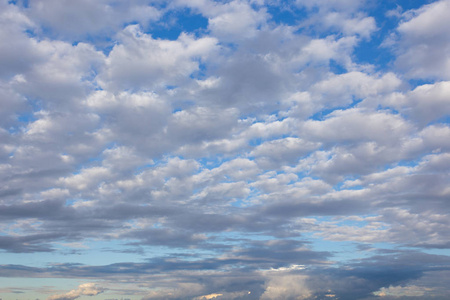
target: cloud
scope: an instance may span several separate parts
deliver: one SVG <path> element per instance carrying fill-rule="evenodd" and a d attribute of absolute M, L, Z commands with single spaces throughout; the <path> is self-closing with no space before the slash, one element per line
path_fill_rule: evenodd
<path fill-rule="evenodd" d="M 269 275 L 270 279 L 266 282 L 265 286 L 265 290 L 260 299 L 308 299 L 312 294 L 308 288 L 305 282 L 307 277 L 303 275 L 287 275 L 281 276 L 278 274 L 272 277 Z"/>
<path fill-rule="evenodd" d="M 387 96 L 382 102 L 401 111 L 406 115 L 409 115 L 412 119 L 417 121 L 422 126 L 434 121 L 436 121 L 448 115 L 450 105 L 448 100 L 450 82 L 446 81 L 442 81 L 434 84 L 427 84 L 416 87 L 415 89 L 405 94 L 395 93 Z"/>
<path fill-rule="evenodd" d="M 422 288 L 415 286 L 410 286 L 404 287 L 398 286 L 392 287 L 394 286 L 389 286 L 389 288 L 383 288 L 379 290 L 381 291 L 374 292 L 374 295 L 381 297 L 392 296 L 392 297 L 396 297 L 409 296 L 407 297 L 415 296 L 417 297 L 424 296 L 426 292 L 432 290 L 428 288 Z"/>
<path fill-rule="evenodd" d="M 49 297 L 48 300 L 73 300 L 78 298 L 82 296 L 95 296 L 99 294 L 104 292 L 104 289 L 98 286 L 94 283 L 86 283 L 79 285 L 79 286 L 76 290 L 72 290 L 69 292 L 65 294 L 55 295 Z"/>
<path fill-rule="evenodd" d="M 199 70 L 200 61 L 208 58 L 216 48 L 217 40 L 211 37 L 196 38 L 190 35 L 183 33 L 174 41 L 155 39 L 150 35 L 144 33 L 138 25 L 129 25 L 118 34 L 118 39 L 119 43 L 113 48 L 105 62 L 107 66 L 99 76 L 99 81 L 102 87 L 115 91 L 123 89 L 127 89 L 138 90 L 144 88 L 150 90 L 166 86 L 177 86 L 186 82 L 191 74 Z"/>
<path fill-rule="evenodd" d="M 250 0 L 216 1 L 110 1 L 1 1 L 0 6 L 0 205 L 0 277 L 6 278 L 0 287 L 10 299 L 17 290 L 41 299 L 61 289 L 60 282 L 93 282 L 50 299 L 73 299 L 86 297 L 162 299 L 342 299 L 444 298 L 448 294 L 449 262 L 450 128 L 448 124 L 450 91 L 446 63 L 448 56 L 447 18 L 448 1 L 405 2 L 402 10 L 394 2 L 372 3 L 365 1 L 272 1 Z M 48 287 L 34 288 L 32 282 L 45 279 Z M 20 278 L 13 289 L 8 282 Z M 393 57 L 385 56 L 388 46 Z"/>
<path fill-rule="evenodd" d="M 398 57 L 396 61 L 397 66 L 407 74 L 410 78 L 430 78 L 444 80 L 448 80 L 450 76 L 449 71 L 450 58 L 447 50 L 449 46 L 450 39 L 446 33 L 446 28 L 450 25 L 446 16 L 450 10 L 450 2 L 447 0 L 441 0 L 424 6 L 416 10 L 408 11 L 403 14 L 405 20 L 398 27 L 399 41 L 395 44 L 398 50 Z"/>
<path fill-rule="evenodd" d="M 121 27 L 124 24 L 132 22 L 138 22 L 145 25 L 149 22 L 155 22 L 161 17 L 161 13 L 159 9 L 153 6 L 147 1 L 139 1 L 139 3 L 131 4 L 120 1 L 116 3 L 107 0 L 104 0 L 94 3 L 87 1 L 76 3 L 69 1 L 34 1 L 27 6 L 27 12 L 30 17 L 37 20 L 43 25 L 51 30 L 51 33 L 56 36 L 66 38 L 84 38 L 88 36 L 104 34 L 110 34 Z"/>

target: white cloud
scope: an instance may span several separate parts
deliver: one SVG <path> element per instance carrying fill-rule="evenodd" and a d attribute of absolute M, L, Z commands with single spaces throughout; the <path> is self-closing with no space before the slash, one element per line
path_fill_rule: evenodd
<path fill-rule="evenodd" d="M 178 0 L 176 4 L 191 7 L 197 10 L 203 15 L 208 18 L 208 28 L 214 36 L 225 42 L 231 42 L 235 43 L 250 38 L 254 37 L 258 30 L 265 25 L 269 16 L 264 9 L 257 10 L 247 1 L 236 0 L 227 2 L 220 2 L 205 0 L 194 1 Z"/>
<path fill-rule="evenodd" d="M 269 141 L 255 147 L 250 155 L 255 157 L 259 165 L 263 166 L 266 168 L 273 168 L 275 169 L 286 163 L 289 164 L 294 164 L 303 156 L 320 147 L 320 143 L 315 143 L 297 138 L 290 137 L 286 138 Z"/>
<path fill-rule="evenodd" d="M 414 286 L 390 286 L 387 288 L 383 287 L 378 291 L 374 292 L 373 294 L 379 297 L 388 297 L 390 296 L 398 298 L 401 297 L 419 297 L 423 296 L 431 291 L 432 291 L 432 289 L 413 285 Z"/>
<path fill-rule="evenodd" d="M 354 36 L 344 37 L 337 39 L 333 36 L 329 36 L 323 39 L 315 39 L 311 41 L 301 49 L 301 51 L 294 61 L 303 65 L 314 63 L 317 64 L 328 64 L 329 60 L 333 59 L 341 65 L 347 68 L 351 68 L 352 66 L 350 55 L 357 43 L 357 39 Z"/>
<path fill-rule="evenodd" d="M 450 55 L 448 50 L 450 46 L 450 40 L 447 28 L 450 28 L 450 22 L 448 18 L 450 11 L 450 1 L 446 0 L 441 0 L 422 7 L 416 10 L 404 12 L 404 16 L 406 20 L 399 25 L 398 30 L 399 36 L 398 45 L 394 45 L 398 57 L 396 63 L 400 70 L 406 71 L 407 75 L 412 78 L 420 78 L 424 79 L 428 78 L 444 80 L 450 79 Z"/>
<path fill-rule="evenodd" d="M 94 283 L 84 283 L 86 284 L 81 284 L 76 290 L 72 290 L 69 292 L 65 294 L 54 295 L 49 297 L 48 300 L 73 300 L 78 298 L 82 296 L 95 296 L 105 291 L 104 290 L 104 289 L 98 286 Z"/>
<path fill-rule="evenodd" d="M 0 79 L 9 78 L 26 71 L 33 65 L 33 63 L 40 59 L 42 54 L 40 51 L 36 51 L 35 47 L 37 43 L 36 40 L 28 38 L 24 31 L 35 27 L 35 23 L 14 5 L 6 2 L 8 1 L 2 1 L 0 4 L 0 40 L 9 42 L 5 43 L 0 43 Z"/>
<path fill-rule="evenodd" d="M 299 5 L 304 6 L 310 9 L 317 8 L 321 10 L 327 11 L 334 10 L 346 12 L 353 12 L 364 6 L 365 1 L 344 0 L 330 0 L 332 1 L 324 0 L 309 1 L 307 0 L 296 0 L 296 4 Z"/>
<path fill-rule="evenodd" d="M 387 112 L 378 111 L 374 112 L 356 108 L 342 110 L 336 110 L 328 115 L 323 121 L 309 120 L 301 125 L 301 129 L 302 136 L 306 136 L 313 140 L 332 143 L 341 142 L 347 143 L 352 142 L 374 141 L 381 145 L 386 145 L 398 143 L 398 141 L 412 130 L 412 126 L 404 119 L 397 115 L 394 115 Z"/>
<path fill-rule="evenodd" d="M 296 275 L 290 274 L 282 275 L 278 273 L 266 275 L 268 278 L 265 284 L 265 290 L 260 299 L 268 300 L 283 299 L 308 299 L 312 295 L 311 291 L 308 287 L 306 281 L 308 277 L 304 275 Z"/>
<path fill-rule="evenodd" d="M 264 11 L 256 11 L 252 9 L 250 5 L 241 1 L 232 1 L 232 2 L 222 5 L 220 13 L 217 13 L 210 17 L 208 27 L 211 31 L 213 35 L 218 37 L 222 40 L 235 42 L 245 38 L 250 38 L 254 36 L 259 27 L 264 25 L 268 17 Z"/>
<path fill-rule="evenodd" d="M 99 75 L 99 81 L 102 87 L 115 91 L 123 89 L 132 89 L 130 90 L 142 89 L 151 91 L 166 86 L 176 86 L 188 80 L 190 74 L 199 70 L 199 64 L 201 59 L 206 59 L 213 53 L 216 48 L 217 41 L 215 38 L 207 37 L 197 39 L 192 36 L 183 33 L 174 41 L 154 39 L 150 35 L 143 33 L 138 25 L 130 25 L 118 34 L 119 44 L 115 45 L 113 49 L 106 60 L 106 67 Z"/>
<path fill-rule="evenodd" d="M 328 78 L 313 85 L 310 90 L 315 101 L 319 101 L 327 107 L 341 106 L 351 104 L 354 100 L 363 99 L 372 96 L 379 96 L 394 91 L 399 88 L 402 82 L 394 73 L 387 73 L 381 76 L 371 76 L 365 73 L 354 71 L 350 72 L 338 75 L 333 74 Z"/>
<path fill-rule="evenodd" d="M 450 114 L 450 81 L 443 81 L 432 84 L 428 84 L 419 86 L 405 94 L 395 93 L 382 100 L 382 103 L 387 106 L 395 108 L 399 110 L 406 115 L 407 115 L 418 121 L 420 125 L 425 125 L 430 122 L 435 121 Z"/>
<path fill-rule="evenodd" d="M 118 1 L 102 0 L 93 2 L 84 0 L 76 2 L 70 1 L 47 1 L 40 0 L 30 2 L 27 11 L 29 16 L 37 20 L 52 30 L 53 34 L 65 38 L 82 38 L 89 36 L 103 34 L 110 34 L 119 29 L 124 23 L 138 22 L 146 27 L 148 22 L 155 22 L 161 16 L 161 12 L 156 8 L 150 5 L 152 1 L 138 1 L 131 3 L 124 1 Z"/>
<path fill-rule="evenodd" d="M 223 294 L 217 293 L 213 293 L 211 294 L 205 295 L 194 298 L 196 300 L 207 300 L 219 298 L 222 296 L 223 296 Z"/>
<path fill-rule="evenodd" d="M 366 17 L 363 15 L 358 15 L 354 18 L 347 18 L 344 14 L 336 12 L 331 12 L 323 17 L 323 26 L 331 28 L 337 28 L 341 32 L 347 35 L 358 35 L 364 38 L 369 38 L 370 36 L 377 28 L 375 20 L 373 17 Z"/>
<path fill-rule="evenodd" d="M 73 175 L 67 178 L 60 178 L 59 181 L 65 186 L 78 190 L 85 190 L 89 188 L 89 187 L 93 187 L 98 185 L 112 175 L 108 169 L 103 167 L 93 167 L 91 168 L 83 169 L 79 174 Z"/>

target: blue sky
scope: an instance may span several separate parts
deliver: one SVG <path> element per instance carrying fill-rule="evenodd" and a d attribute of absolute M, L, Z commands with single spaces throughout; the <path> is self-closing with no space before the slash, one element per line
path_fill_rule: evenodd
<path fill-rule="evenodd" d="M 211 0 L 68 1 L 54 0 L 15 1 L 0 0 L 0 296 L 2 300 L 190 299 L 339 299 L 344 300 L 449 299 L 450 273 L 450 175 L 450 34 L 450 1 L 258 0 L 215 1 Z"/>

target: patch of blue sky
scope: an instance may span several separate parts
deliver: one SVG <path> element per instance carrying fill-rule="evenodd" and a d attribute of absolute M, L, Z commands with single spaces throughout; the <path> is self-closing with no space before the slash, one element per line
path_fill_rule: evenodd
<path fill-rule="evenodd" d="M 408 78 L 407 81 L 411 88 L 412 89 L 413 89 L 419 86 L 430 84 L 434 84 L 436 81 L 435 79 L 431 78 L 418 78 L 420 79 L 414 78 Z"/>
<path fill-rule="evenodd" d="M 88 162 L 92 164 L 92 163 L 95 164 L 100 163 L 104 160 L 103 159 L 100 154 L 99 156 L 91 157 L 88 158 Z"/>
<path fill-rule="evenodd" d="M 87 201 L 87 200 L 79 198 L 68 198 L 70 199 L 66 199 L 65 204 L 65 206 L 71 206 L 79 202 Z"/>
<path fill-rule="evenodd" d="M 380 103 L 378 106 L 377 104 L 376 110 L 380 112 L 384 112 L 395 115 L 401 115 L 401 112 L 398 110 L 394 108 L 390 107 L 382 106 Z"/>
<path fill-rule="evenodd" d="M 168 12 L 158 21 L 160 22 L 150 24 L 146 32 L 156 39 L 174 40 L 178 39 L 179 35 L 183 32 L 192 34 L 197 37 L 202 35 L 206 32 L 208 24 L 208 19 L 200 14 L 194 13 L 190 8 L 186 8 Z"/>
<path fill-rule="evenodd" d="M 310 170 L 306 169 L 304 170 L 298 171 L 294 173 L 294 174 L 298 176 L 299 180 L 309 180 L 316 181 L 316 180 L 320 181 L 324 180 L 319 176 L 315 176 L 311 174 L 310 175 Z"/>
<path fill-rule="evenodd" d="M 230 203 L 232 207 L 243 208 L 248 207 L 252 205 L 252 200 L 257 199 L 261 194 L 259 190 L 253 187 L 250 187 L 250 191 L 247 196 L 248 197 L 242 198 L 238 198 L 234 199 L 234 201 Z"/>
<path fill-rule="evenodd" d="M 21 132 L 21 127 L 13 126 L 12 126 L 8 128 L 8 132 L 10 135 L 14 135 L 20 132 Z M 11 155 L 15 152 L 11 152 L 10 155 Z"/>
<path fill-rule="evenodd" d="M 321 110 L 309 117 L 310 120 L 321 121 L 325 120 L 329 117 L 331 113 L 336 112 L 334 111 L 344 110 L 356 107 L 359 103 L 361 103 L 363 99 L 357 98 L 353 96 L 351 98 L 351 103 L 347 104 L 349 105 L 333 107 L 329 108 L 325 108 Z"/>
<path fill-rule="evenodd" d="M 385 72 L 394 69 L 395 54 L 395 50 L 383 44 L 386 38 L 395 33 L 395 31 L 402 19 L 401 14 L 408 10 L 416 9 L 428 3 L 434 2 L 435 1 L 412 0 L 400 0 L 396 1 L 379 1 L 370 6 L 369 7 L 369 14 L 376 19 L 377 30 L 371 35 L 370 39 L 363 39 L 354 50 L 354 61 L 361 64 L 370 64 L 374 66 L 376 71 L 383 71 Z M 409 82 L 413 87 L 426 83 L 430 83 L 430 80 L 416 79 L 410 79 Z"/>
<path fill-rule="evenodd" d="M 293 134 L 289 134 L 279 133 L 280 134 L 275 134 L 271 135 L 268 137 L 256 137 L 248 140 L 248 145 L 254 147 L 258 146 L 266 142 L 293 137 L 298 137 L 298 136 Z M 283 120 L 279 120 L 280 122 Z"/>
<path fill-rule="evenodd" d="M 159 257 L 163 253 L 165 253 L 165 249 L 161 247 L 154 247 L 155 249 L 151 251 L 141 251 L 138 248 L 125 244 L 130 241 L 113 240 L 106 241 L 100 240 L 84 239 L 82 243 L 64 243 L 64 242 L 52 244 L 56 251 L 52 252 L 44 252 L 39 255 L 40 259 L 38 260 L 43 263 L 49 261 L 62 264 L 73 263 L 76 258 L 76 263 L 86 265 L 106 265 L 123 262 L 124 261 L 143 262 L 150 257 Z M 29 257 L 30 261 L 34 261 L 32 257 Z M 34 264 L 40 264 L 37 260 Z M 24 257 L 33 255 L 24 255 Z"/>
<path fill-rule="evenodd" d="M 266 139 L 260 137 L 256 137 L 256 138 L 249 139 L 248 144 L 250 146 L 255 147 L 261 145 L 264 141 L 265 143 Z"/>
<path fill-rule="evenodd" d="M 268 5 L 267 11 L 270 15 L 272 20 L 277 24 L 281 24 L 291 26 L 296 26 L 302 20 L 304 20 L 307 15 L 306 9 L 293 5 L 292 6 L 292 1 L 288 1 L 284 0 L 285 1 L 279 1 L 275 3 L 278 5 Z"/>
<path fill-rule="evenodd" d="M 353 227 L 362 228 L 370 224 L 363 218 L 367 218 L 369 216 L 359 216 L 364 219 L 359 220 L 354 218 L 345 218 L 342 220 L 340 220 L 336 223 L 340 226 L 348 226 Z"/>
<path fill-rule="evenodd" d="M 333 189 L 336 191 L 349 190 L 360 190 L 364 189 L 364 186 L 360 185 L 355 185 L 349 186 L 345 185 L 345 181 L 350 180 L 352 181 L 357 179 L 359 178 L 345 178 L 345 179 L 333 186 Z"/>
<path fill-rule="evenodd" d="M 336 219 L 334 217 L 328 216 L 313 216 L 312 218 L 316 219 L 319 222 L 332 222 Z"/>
<path fill-rule="evenodd" d="M 40 299 L 45 299 L 50 296 L 42 291 L 46 288 L 54 288 L 57 290 L 69 291 L 74 289 L 81 283 L 80 279 L 66 278 L 38 278 L 2 277 L 0 284 L 0 290 L 3 291 L 1 295 L 2 299 L 6 300 L 13 299 L 21 300 Z M 6 292 L 5 289 L 11 289 L 11 292 Z M 90 282 L 96 281 L 91 279 Z M 77 298 L 81 300 L 83 299 Z"/>
<path fill-rule="evenodd" d="M 410 167 L 412 168 L 418 166 L 419 164 L 422 160 L 424 156 L 428 155 L 430 154 L 428 153 L 427 153 L 423 156 L 415 159 L 409 160 L 402 160 L 398 161 L 393 164 L 387 165 L 383 168 L 386 170 L 387 170 L 394 167 L 400 167 L 398 166 L 405 167 Z"/>
<path fill-rule="evenodd" d="M 427 124 L 428 125 L 436 125 L 440 124 L 445 125 L 450 125 L 450 115 L 446 115 L 441 118 L 435 120 Z"/>
<path fill-rule="evenodd" d="M 27 103 L 30 108 L 36 113 L 44 109 L 44 104 L 42 100 L 38 98 L 31 98 L 27 97 Z"/>
<path fill-rule="evenodd" d="M 82 163 L 75 167 L 75 170 L 70 174 L 75 175 L 81 174 L 82 171 L 91 168 L 89 167 L 99 166 L 103 160 L 103 159 L 98 156 L 96 157 L 91 157 L 86 160 L 91 164 L 87 165 L 83 163 Z M 67 155 L 66 153 L 62 153 L 62 155 Z"/>
<path fill-rule="evenodd" d="M 375 33 L 370 40 L 364 40 L 360 42 L 353 52 L 354 56 L 354 61 L 360 64 L 368 64 L 372 65 L 375 69 L 375 71 L 386 71 L 392 68 L 392 64 L 395 58 L 394 54 L 390 49 L 386 47 L 382 47 L 381 45 L 385 36 L 383 33 Z"/>
<path fill-rule="evenodd" d="M 436 0 L 396 0 L 395 3 L 396 5 L 400 6 L 403 10 L 404 11 L 413 9 L 417 9 L 423 6 L 423 5 L 432 3 L 438 1 Z M 379 1 L 382 2 L 388 2 L 389 4 L 389 1 Z"/>
<path fill-rule="evenodd" d="M 381 242 L 378 242 L 374 243 L 368 244 L 372 247 L 377 250 L 385 250 L 394 251 L 398 250 L 398 245 L 397 243 Z"/>
<path fill-rule="evenodd" d="M 17 265 L 25 265 L 31 267 L 41 268 L 42 267 L 46 267 L 47 262 L 55 258 L 55 256 L 59 256 L 53 253 L 47 252 L 40 252 L 38 256 L 36 253 L 23 253 L 5 252 L 1 252 L 0 259 L 0 265 L 8 264 Z M 61 255 L 61 257 L 66 259 L 69 257 L 66 255 Z M 4 278 L 0 281 L 2 282 Z M 73 260 L 73 256 L 71 259 Z"/>
<path fill-rule="evenodd" d="M 155 165 L 156 164 L 152 161 L 151 163 L 144 164 L 136 167 L 133 174 L 136 175 L 138 175 L 145 171 L 154 167 Z"/>
<path fill-rule="evenodd" d="M 243 199 L 234 199 L 234 201 L 230 203 L 231 206 L 240 208 L 245 207 L 247 206 L 245 205 L 249 203 L 247 202 Z"/>
<path fill-rule="evenodd" d="M 17 116 L 17 120 L 22 123 L 30 123 L 36 121 L 37 119 L 34 113 L 35 112 L 26 112 L 22 113 Z"/>
<path fill-rule="evenodd" d="M 189 99 L 176 99 L 171 102 L 173 109 L 172 113 L 175 113 L 186 109 L 194 106 L 195 104 L 195 100 Z M 170 89 L 166 89 L 169 91 L 170 91 Z"/>
<path fill-rule="evenodd" d="M 335 60 L 334 59 L 330 59 L 329 61 L 329 65 L 330 71 L 337 75 L 346 73 L 347 71 L 347 69 L 341 64 Z"/>
<path fill-rule="evenodd" d="M 97 51 L 101 51 L 105 56 L 108 56 L 113 49 L 118 43 L 118 42 L 115 37 L 112 37 L 105 34 L 100 37 L 102 38 L 96 38 L 88 37 L 83 41 L 89 43 L 93 45 Z M 81 41 L 73 41 L 72 45 L 75 46 Z"/>
<path fill-rule="evenodd" d="M 390 68 L 395 56 L 390 49 L 382 45 L 386 37 L 393 33 L 395 29 L 398 25 L 399 19 L 397 16 L 385 17 L 389 10 L 390 11 L 397 9 L 397 4 L 389 1 L 380 1 L 375 3 L 370 7 L 372 8 L 369 12 L 370 16 L 374 18 L 376 22 L 377 29 L 369 38 L 361 40 L 354 51 L 354 55 L 355 61 L 361 64 L 372 64 L 376 69 L 385 71 Z"/>
<path fill-rule="evenodd" d="M 396 244 L 388 243 L 371 243 L 348 241 L 342 241 L 328 240 L 320 238 L 313 236 L 311 240 L 312 249 L 316 251 L 328 251 L 333 253 L 333 257 L 330 259 L 336 261 L 338 265 L 348 263 L 357 260 L 371 257 L 377 254 L 377 251 L 382 250 L 386 250 L 395 251 L 397 248 Z M 307 237 L 312 234 L 307 234 L 303 235 Z"/>
<path fill-rule="evenodd" d="M 332 241 L 321 238 L 311 232 L 306 233 L 301 233 L 303 238 L 310 242 L 310 246 L 311 250 L 316 251 L 330 252 L 333 256 L 328 259 L 334 261 L 339 264 L 341 263 L 345 263 L 354 259 L 358 259 L 363 258 L 367 256 L 367 254 L 363 252 L 357 251 L 357 247 L 356 247 L 354 242 L 350 241 Z"/>
<path fill-rule="evenodd" d="M 189 76 L 191 79 L 202 80 L 206 79 L 208 76 L 207 71 L 207 65 L 204 63 L 199 59 L 197 59 L 198 65 L 198 69 L 189 75 Z"/>
<path fill-rule="evenodd" d="M 95 80 L 98 74 L 98 69 L 94 66 L 92 66 L 89 72 L 86 72 L 84 76 L 81 79 L 81 81 L 87 84 L 96 90 L 99 90 L 100 86 L 98 84 Z"/>
<path fill-rule="evenodd" d="M 173 257 L 179 259 L 181 258 L 184 262 L 193 262 L 209 258 L 214 258 L 217 254 L 217 250 L 200 249 L 198 248 L 191 249 L 185 248 L 186 249 L 168 248 L 163 248 L 161 246 L 159 250 L 166 250 L 165 251 L 153 252 L 159 254 L 153 258 L 172 258 Z M 147 261 L 151 261 L 153 259 L 150 257 L 146 256 Z M 218 244 L 219 248 L 223 244 Z M 149 249 L 146 253 L 150 252 Z M 212 247 L 214 248 L 214 243 Z M 154 247 L 150 247 L 153 249 Z"/>
<path fill-rule="evenodd" d="M 422 252 L 433 255 L 444 255 L 449 256 L 450 254 L 450 249 L 446 248 L 447 249 L 440 249 L 436 248 L 432 249 L 420 248 L 413 248 Z"/>
<path fill-rule="evenodd" d="M 216 156 L 205 156 L 201 158 L 196 159 L 197 162 L 200 163 L 201 167 L 198 171 L 199 174 L 203 169 L 211 170 L 220 167 L 221 165 L 234 159 L 236 158 L 234 157 L 229 157 L 218 155 L 214 155 Z"/>
<path fill-rule="evenodd" d="M 215 235 L 215 239 L 221 243 L 220 244 L 241 246 L 243 241 L 269 241 L 274 240 L 273 236 L 268 235 L 264 233 L 251 232 L 239 231 L 224 231 Z"/>

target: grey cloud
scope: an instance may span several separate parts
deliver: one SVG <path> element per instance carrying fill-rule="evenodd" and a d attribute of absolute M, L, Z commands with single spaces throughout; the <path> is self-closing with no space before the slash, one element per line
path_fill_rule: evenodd
<path fill-rule="evenodd" d="M 51 218 L 55 216 L 55 212 L 58 212 L 59 217 L 64 217 L 60 214 L 64 214 L 64 207 L 65 201 L 57 200 L 43 200 L 45 201 L 31 202 L 18 204 L 6 205 L 0 205 L 0 215 L 2 219 L 28 218 Z"/>
<path fill-rule="evenodd" d="M 171 287 L 176 287 L 178 282 L 190 282 L 190 284 L 201 284 L 206 286 L 197 291 L 198 295 L 203 295 L 214 292 L 251 291 L 249 299 L 258 299 L 264 291 L 263 284 L 275 276 L 301 280 L 310 291 L 310 299 L 317 297 L 323 297 L 327 294 L 333 294 L 342 299 L 362 299 L 371 295 L 382 288 L 391 285 L 401 285 L 412 283 L 435 274 L 448 271 L 448 258 L 443 256 L 424 254 L 416 252 L 399 252 L 392 255 L 373 256 L 356 263 L 347 265 L 344 269 L 328 268 L 323 266 L 310 269 L 281 268 L 275 264 L 273 268 L 255 272 L 251 270 L 244 271 L 239 269 L 225 272 L 211 272 L 227 265 L 235 265 L 244 261 L 225 259 L 213 261 L 187 262 L 157 259 L 147 264 L 136 264 L 126 263 L 94 267 L 74 265 L 58 265 L 43 269 L 33 268 L 25 268 L 21 266 L 5 265 L 0 269 L 21 276 L 46 276 L 50 273 L 54 276 L 65 276 L 65 272 L 86 278 L 111 278 L 111 276 L 135 276 L 139 274 L 144 281 L 148 278 L 158 279 L 151 274 L 164 271 L 173 273 Z M 280 249 L 289 249 L 296 244 L 289 242 L 282 245 Z M 209 270 L 210 276 L 204 278 L 199 270 Z M 186 274 L 181 270 L 192 270 L 189 274 L 189 280 L 183 279 Z M 180 294 L 176 299 L 183 299 Z M 251 252 L 242 252 L 247 255 Z M 436 268 L 436 264 L 442 266 Z"/>
<path fill-rule="evenodd" d="M 147 90 L 171 85 L 175 86 L 185 83 L 189 80 L 189 75 L 199 70 L 199 65 L 202 58 L 206 59 L 216 49 L 217 40 L 211 37 L 197 38 L 182 33 L 176 41 L 162 41 L 157 39 L 153 39 L 150 35 L 143 33 L 138 25 L 130 25 L 123 30 L 119 36 L 120 43 L 114 46 L 113 50 L 109 54 L 106 60 L 106 68 L 99 74 L 98 79 L 103 87 L 113 91 L 124 89 L 138 90 L 143 88 Z"/>
<path fill-rule="evenodd" d="M 61 234 L 56 233 L 46 233 L 42 234 L 37 234 L 25 236 L 0 236 L 0 248 L 9 252 L 18 253 L 48 252 L 54 251 L 54 248 L 47 242 L 57 240 L 63 237 Z"/>
<path fill-rule="evenodd" d="M 382 112 L 377 112 L 365 111 L 361 109 L 347 109 L 345 110 L 337 110 L 332 113 L 323 121 L 308 120 L 302 127 L 303 134 L 322 141 L 339 142 L 339 141 L 348 142 L 376 141 L 381 144 L 386 144 L 395 143 L 403 136 L 407 134 L 411 129 L 411 125 L 404 119 L 398 116 Z"/>
<path fill-rule="evenodd" d="M 296 138 L 289 137 L 289 138 L 275 140 L 266 142 L 256 147 L 250 154 L 251 155 L 256 157 L 258 164 L 266 167 L 267 168 L 275 169 L 280 166 L 287 164 L 291 165 L 297 162 L 299 158 L 307 154 L 320 147 L 320 143 L 316 143 Z"/>
<path fill-rule="evenodd" d="M 445 29 L 449 26 L 448 20 L 446 16 L 450 9 L 450 3 L 446 0 L 442 0 L 424 6 L 416 10 L 408 11 L 403 14 L 405 21 L 398 26 L 399 39 L 393 45 L 398 54 L 396 62 L 397 67 L 405 72 L 409 77 L 416 78 L 428 78 L 448 80 L 450 75 L 447 67 L 449 58 L 447 50 L 450 41 Z"/>
<path fill-rule="evenodd" d="M 102 0 L 96 3 L 41 1 L 0 3 L 0 38 L 11 43 L 0 49 L 0 162 L 0 248 L 14 261 L 0 267 L 1 277 L 65 279 L 94 281 L 105 287 L 104 296 L 132 294 L 145 299 L 200 299 L 222 295 L 221 299 L 333 299 L 374 299 L 383 293 L 442 298 L 448 291 L 443 278 L 434 285 L 431 280 L 448 273 L 448 255 L 432 255 L 426 253 L 444 253 L 449 248 L 449 168 L 448 85 L 443 68 L 434 66 L 447 58 L 443 50 L 448 40 L 440 29 L 426 24 L 446 24 L 439 7 L 445 13 L 448 1 L 437 1 L 405 15 L 397 30 L 395 67 L 358 64 L 358 45 L 375 45 L 386 32 L 368 42 L 377 25 L 362 1 L 324 1 L 268 4 L 260 1 L 178 1 L 168 4 L 143 0 L 131 3 Z M 166 39 L 163 33 L 172 34 L 171 17 L 186 13 L 208 22 L 208 27 L 182 33 L 177 38 Z M 104 250 L 103 264 L 58 264 L 51 261 L 88 261 Z M 43 259 L 39 268 L 17 264 L 18 259 L 33 255 Z M 436 46 L 427 60 L 404 60 L 415 53 L 423 54 L 421 46 Z M 76 288 L 73 293 L 60 292 L 55 299 L 75 298 L 81 294 Z M 285 15 L 300 16 L 290 23 L 277 20 Z M 426 85 L 407 78 L 435 78 Z"/>
<path fill-rule="evenodd" d="M 0 78 L 4 79 L 8 79 L 27 71 L 34 62 L 42 58 L 42 54 L 33 50 L 36 44 L 35 40 L 29 38 L 23 31 L 34 28 L 35 24 L 21 11 L 14 5 L 3 1 L 0 5 L 2 13 L 0 13 L 0 24 L 2 25 L 0 31 L 0 38 L 9 42 L 0 44 Z M 22 59 L 16 59 L 20 57 Z"/>
<path fill-rule="evenodd" d="M 128 3 L 125 1 L 112 2 L 107 0 L 104 0 L 93 3 L 89 1 L 85 1 L 74 3 L 70 1 L 36 1 L 30 2 L 26 10 L 29 16 L 43 24 L 48 30 L 49 28 L 54 36 L 73 39 L 85 38 L 105 34 L 111 35 L 123 25 L 132 22 L 138 22 L 146 26 L 148 22 L 153 22 L 158 20 L 161 15 L 159 9 L 151 5 L 150 1 L 139 1 L 136 3 Z"/>

